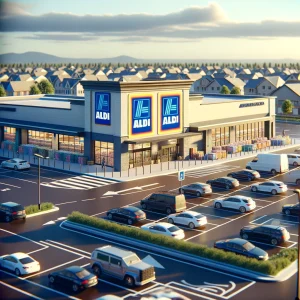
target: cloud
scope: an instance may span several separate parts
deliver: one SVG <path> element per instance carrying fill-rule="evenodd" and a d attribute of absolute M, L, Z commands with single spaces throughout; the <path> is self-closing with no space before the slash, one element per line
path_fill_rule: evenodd
<path fill-rule="evenodd" d="M 24 36 L 18 37 L 22 39 L 39 40 L 44 40 L 63 41 L 61 42 L 68 41 L 84 41 L 96 40 L 100 39 L 96 36 L 84 34 L 80 33 L 81 34 L 63 34 L 65 33 L 57 34 L 42 34 L 38 33 L 31 36 Z"/>
<path fill-rule="evenodd" d="M 23 15 L 29 15 L 29 13 L 27 11 L 28 8 L 30 8 L 30 6 L 27 6 L 23 4 L 12 2 L 4 1 L 2 0 L 0 3 L 1 14 L 3 17 L 7 17 Z"/>

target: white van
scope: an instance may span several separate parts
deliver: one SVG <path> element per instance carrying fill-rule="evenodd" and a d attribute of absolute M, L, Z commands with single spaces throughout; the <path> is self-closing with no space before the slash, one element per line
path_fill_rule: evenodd
<path fill-rule="evenodd" d="M 276 173 L 283 173 L 289 171 L 289 166 L 287 154 L 276 154 L 266 153 L 262 153 L 257 155 L 254 159 L 246 164 L 246 168 L 258 171 L 263 171 L 273 173 L 271 174 L 276 175 Z"/>
<path fill-rule="evenodd" d="M 293 170 L 289 172 L 284 175 L 284 181 L 287 183 L 293 183 L 300 187 L 300 169 L 296 169 L 298 170 Z"/>

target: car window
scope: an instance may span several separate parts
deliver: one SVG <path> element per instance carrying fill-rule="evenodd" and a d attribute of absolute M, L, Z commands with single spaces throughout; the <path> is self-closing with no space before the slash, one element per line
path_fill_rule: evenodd
<path fill-rule="evenodd" d="M 76 276 L 81 279 L 89 275 L 90 274 L 87 270 L 83 269 L 82 271 L 76 273 Z"/>
<path fill-rule="evenodd" d="M 268 228 L 262 228 L 263 233 L 268 234 L 272 233 L 272 229 Z"/>
<path fill-rule="evenodd" d="M 185 218 L 191 219 L 194 218 L 190 215 L 186 214 L 185 215 L 184 214 Z"/>
<path fill-rule="evenodd" d="M 18 261 L 16 258 L 12 257 L 11 257 L 10 261 L 14 263 L 17 263 Z"/>
<path fill-rule="evenodd" d="M 182 213 L 182 214 L 177 215 L 177 217 L 181 217 L 185 218 L 186 216 L 186 215 Z"/>
<path fill-rule="evenodd" d="M 76 276 L 71 272 L 70 271 L 66 271 L 65 274 L 65 276 L 73 279 L 76 279 Z"/>
<path fill-rule="evenodd" d="M 121 266 L 121 260 L 113 257 L 111 257 L 110 262 L 110 263 L 114 265 Z"/>
<path fill-rule="evenodd" d="M 234 248 L 234 244 L 230 242 L 229 242 L 226 244 L 227 248 Z"/>
<path fill-rule="evenodd" d="M 5 257 L 3 260 L 5 260 L 11 262 L 12 262 L 12 257 L 10 256 Z"/>
<path fill-rule="evenodd" d="M 160 226 L 156 226 L 158 227 L 158 231 L 162 232 L 166 232 L 166 229 Z"/>
<path fill-rule="evenodd" d="M 178 231 L 179 228 L 175 226 L 173 226 L 167 229 L 171 232 L 175 232 Z"/>
<path fill-rule="evenodd" d="M 234 249 L 240 251 L 244 250 L 243 249 L 242 246 L 239 245 L 234 243 L 233 246 Z"/>
<path fill-rule="evenodd" d="M 253 231 L 257 233 L 262 233 L 263 232 L 263 228 L 259 227 L 258 227 L 253 230 Z"/>
<path fill-rule="evenodd" d="M 234 198 L 228 198 L 223 201 L 225 202 L 234 202 L 233 199 Z"/>
<path fill-rule="evenodd" d="M 249 242 L 248 242 L 244 244 L 243 247 L 245 250 L 250 251 L 255 248 L 255 246 Z"/>
<path fill-rule="evenodd" d="M 109 256 L 101 253 L 97 253 L 97 259 L 107 262 L 109 261 Z"/>
<path fill-rule="evenodd" d="M 61 270 L 61 272 L 60 270 L 58 274 L 61 276 L 67 276 L 67 271 L 63 270 Z"/>
<path fill-rule="evenodd" d="M 150 226 L 149 228 L 153 230 L 159 231 L 159 226 L 155 225 L 157 226 Z"/>
<path fill-rule="evenodd" d="M 151 197 L 149 199 L 149 200 L 154 201 L 157 199 L 157 195 L 155 194 L 151 195 Z"/>
<path fill-rule="evenodd" d="M 12 160 L 8 162 L 15 163 L 17 162 L 15 160 Z"/>
<path fill-rule="evenodd" d="M 34 262 L 34 260 L 30 257 L 27 257 L 23 258 L 19 260 L 22 264 L 26 264 Z"/>

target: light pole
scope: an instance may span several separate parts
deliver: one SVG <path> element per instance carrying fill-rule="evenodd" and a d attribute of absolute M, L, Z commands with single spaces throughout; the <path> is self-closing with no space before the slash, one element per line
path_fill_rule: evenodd
<path fill-rule="evenodd" d="M 297 288 L 295 300 L 300 300 L 300 292 L 299 288 L 300 284 L 300 278 L 299 274 L 300 268 L 300 253 L 299 249 L 300 241 L 300 210 L 299 208 L 298 223 L 298 254 L 297 271 L 298 269 L 297 276 Z M 300 189 L 294 189 L 296 190 L 292 191 L 298 195 L 298 202 L 300 206 Z"/>
<path fill-rule="evenodd" d="M 34 154 L 34 156 L 38 158 L 38 207 L 39 211 L 41 208 L 40 193 L 40 160 L 41 158 L 46 159 L 50 158 L 49 157 L 45 157 L 39 154 Z"/>

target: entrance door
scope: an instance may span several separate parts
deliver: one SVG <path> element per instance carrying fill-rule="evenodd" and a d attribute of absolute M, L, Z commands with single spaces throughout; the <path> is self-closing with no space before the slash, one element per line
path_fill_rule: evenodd
<path fill-rule="evenodd" d="M 162 162 L 167 161 L 172 161 L 177 159 L 178 147 L 177 145 L 172 145 L 168 146 L 163 146 L 161 151 L 162 155 L 161 156 L 161 160 Z"/>

